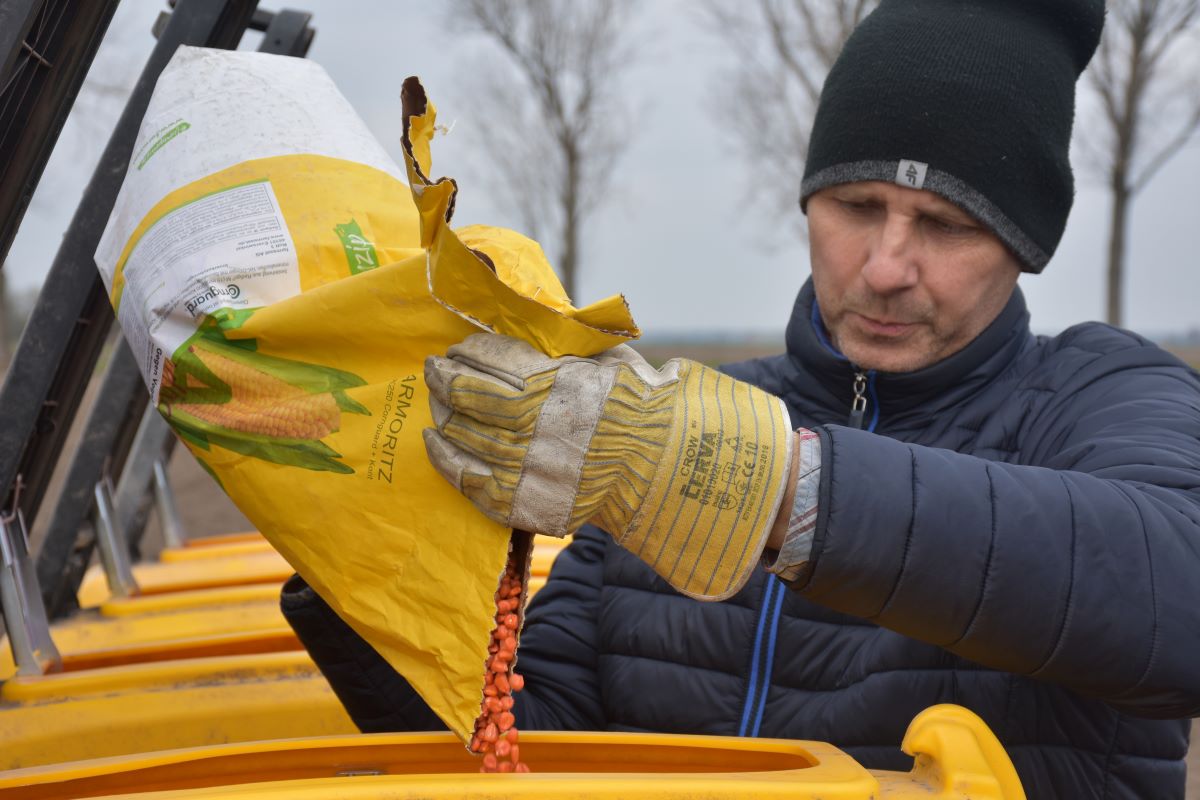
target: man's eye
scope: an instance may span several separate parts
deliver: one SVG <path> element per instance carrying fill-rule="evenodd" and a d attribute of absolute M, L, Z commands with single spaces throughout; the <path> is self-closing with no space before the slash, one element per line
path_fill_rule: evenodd
<path fill-rule="evenodd" d="M 878 207 L 877 205 L 869 201 L 863 201 L 840 199 L 839 202 L 843 208 L 849 211 L 857 213 L 863 213 L 871 211 Z"/>
<path fill-rule="evenodd" d="M 930 216 L 926 216 L 924 220 L 936 231 L 941 234 L 949 236 L 967 236 L 972 234 L 978 229 L 973 225 L 955 222 L 937 217 Z"/>

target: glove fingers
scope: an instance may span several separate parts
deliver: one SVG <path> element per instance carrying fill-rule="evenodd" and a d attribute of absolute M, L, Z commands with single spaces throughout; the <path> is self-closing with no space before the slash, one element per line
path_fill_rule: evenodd
<path fill-rule="evenodd" d="M 518 467 L 526 452 L 532 435 L 530 430 L 513 431 L 502 425 L 494 425 L 466 414 L 458 412 L 431 396 L 430 401 L 431 415 L 438 433 L 457 447 L 467 450 L 482 461 L 491 464 L 501 462 Z"/>
<path fill-rule="evenodd" d="M 480 372 L 468 364 L 450 358 L 435 356 L 430 356 L 425 359 L 424 377 L 432 395 L 448 404 L 452 385 L 461 379 L 468 381 L 471 388 L 491 392 L 510 397 L 518 395 L 525 384 L 523 380 L 516 382 L 500 379 L 489 373 Z"/>
<path fill-rule="evenodd" d="M 460 450 L 470 454 L 492 468 L 518 472 L 528 449 L 530 434 L 487 425 L 453 411 L 444 424 L 439 427 L 438 432 L 444 439 Z"/>
<path fill-rule="evenodd" d="M 430 392 L 431 408 L 435 401 L 443 406 L 491 425 L 512 430 L 531 430 L 537 417 L 539 402 L 553 380 L 553 373 L 546 373 L 521 384 L 523 388 L 515 387 L 488 374 L 481 373 L 470 366 L 451 359 L 431 357 L 425 363 L 425 380 Z"/>
<path fill-rule="evenodd" d="M 483 513 L 498 523 L 507 525 L 511 509 L 511 491 L 501 491 L 488 464 L 475 456 L 459 449 L 433 429 L 423 429 L 423 437 L 428 457 L 435 470 L 457 490 L 461 492 Z"/>

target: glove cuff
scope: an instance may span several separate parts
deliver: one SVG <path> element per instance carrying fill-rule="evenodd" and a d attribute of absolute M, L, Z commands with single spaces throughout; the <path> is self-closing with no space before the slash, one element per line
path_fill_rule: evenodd
<path fill-rule="evenodd" d="M 781 400 L 760 389 L 693 362 L 681 362 L 679 378 L 683 385 L 676 395 L 671 430 L 645 500 L 618 542 L 639 556 L 679 592 L 698 599 L 719 600 L 733 595 L 742 587 L 757 565 L 786 488 L 793 440 L 787 409 Z"/>

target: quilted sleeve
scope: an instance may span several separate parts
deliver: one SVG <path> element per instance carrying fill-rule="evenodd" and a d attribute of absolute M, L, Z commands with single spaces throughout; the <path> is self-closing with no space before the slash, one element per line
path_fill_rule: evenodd
<path fill-rule="evenodd" d="M 813 559 L 799 589 L 811 600 L 941 647 L 986 666 L 1046 680 L 1101 699 L 1127 713 L 1150 718 L 1200 715 L 1200 402 L 1198 376 L 1175 361 L 1146 365 L 1148 348 L 1131 348 L 1101 356 L 1069 378 L 1023 434 L 1024 464 L 1006 464 L 839 427 L 822 427 L 823 472 Z"/>

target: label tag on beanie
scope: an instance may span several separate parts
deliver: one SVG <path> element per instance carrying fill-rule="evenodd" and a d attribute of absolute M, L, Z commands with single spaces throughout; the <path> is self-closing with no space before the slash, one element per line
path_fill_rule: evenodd
<path fill-rule="evenodd" d="M 928 167 L 926 163 L 904 159 L 899 161 L 895 179 L 895 183 L 905 187 L 916 189 L 922 189 Z"/>

